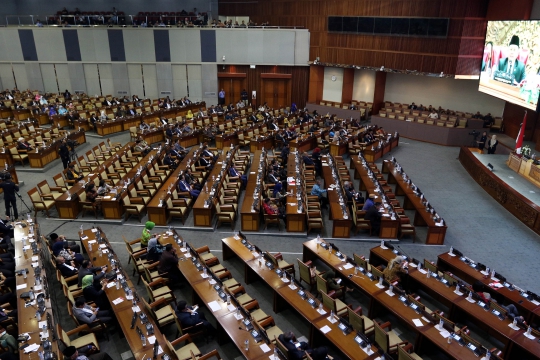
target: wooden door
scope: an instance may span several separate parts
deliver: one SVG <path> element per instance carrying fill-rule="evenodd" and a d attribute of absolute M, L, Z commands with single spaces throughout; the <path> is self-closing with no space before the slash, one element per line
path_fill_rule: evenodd
<path fill-rule="evenodd" d="M 290 106 L 291 96 L 289 89 L 289 85 L 290 79 L 264 79 L 262 86 L 263 87 L 262 92 L 262 103 L 266 102 L 268 107 L 275 109 L 278 109 L 282 107 Z"/>
<path fill-rule="evenodd" d="M 224 77 L 219 79 L 219 91 L 224 88 L 225 94 L 225 105 L 228 105 L 230 103 L 236 104 L 240 100 L 241 92 L 245 87 L 244 83 L 246 79 L 242 78 L 228 78 Z"/>

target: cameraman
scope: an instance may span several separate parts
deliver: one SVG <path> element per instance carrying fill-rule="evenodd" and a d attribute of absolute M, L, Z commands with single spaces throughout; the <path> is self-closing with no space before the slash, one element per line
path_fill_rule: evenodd
<path fill-rule="evenodd" d="M 14 215 L 15 219 L 18 219 L 18 212 L 16 204 L 16 194 L 19 190 L 19 186 L 17 184 L 13 183 L 12 178 L 10 173 L 7 173 L 4 182 L 0 183 L 0 187 L 4 192 L 4 196 L 6 211 L 6 216 L 10 218 L 10 207 L 13 206 Z"/>
<path fill-rule="evenodd" d="M 68 166 L 70 161 L 70 152 L 67 143 L 66 139 L 64 137 L 61 142 L 59 149 L 59 154 L 63 164 L 65 170 Z"/>

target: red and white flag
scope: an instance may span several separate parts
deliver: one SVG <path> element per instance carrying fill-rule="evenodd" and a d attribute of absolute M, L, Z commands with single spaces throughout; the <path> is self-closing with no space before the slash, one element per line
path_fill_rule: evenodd
<path fill-rule="evenodd" d="M 527 113 L 525 110 L 525 113 L 523 121 L 521 125 L 520 126 L 520 130 L 517 136 L 516 141 L 516 146 L 515 150 L 516 154 L 521 154 L 522 144 L 523 144 L 523 140 L 526 124 Z"/>

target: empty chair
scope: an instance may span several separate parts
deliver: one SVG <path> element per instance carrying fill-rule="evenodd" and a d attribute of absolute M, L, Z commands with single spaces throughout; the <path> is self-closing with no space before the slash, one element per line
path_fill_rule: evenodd
<path fill-rule="evenodd" d="M 386 353 L 397 353 L 398 349 L 400 345 L 406 344 L 391 328 L 390 322 L 379 324 L 374 321 L 375 341 L 380 348 Z"/>

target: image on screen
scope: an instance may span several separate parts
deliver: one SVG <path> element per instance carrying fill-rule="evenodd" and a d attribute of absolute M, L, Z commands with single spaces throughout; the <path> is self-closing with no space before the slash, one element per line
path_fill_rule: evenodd
<path fill-rule="evenodd" d="M 540 44 L 537 37 L 540 32 L 540 21 L 489 21 L 488 23 L 481 66 L 479 91 L 533 110 L 537 109 L 540 86 Z"/>

